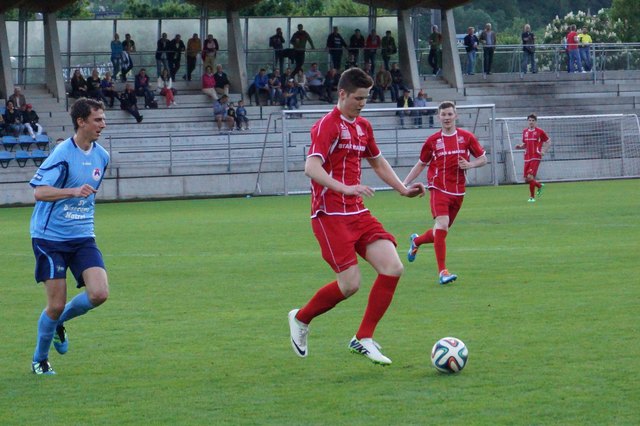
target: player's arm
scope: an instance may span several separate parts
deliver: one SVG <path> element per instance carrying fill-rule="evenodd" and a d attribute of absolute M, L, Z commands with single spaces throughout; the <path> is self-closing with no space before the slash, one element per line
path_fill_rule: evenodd
<path fill-rule="evenodd" d="M 323 159 L 319 156 L 313 155 L 308 157 L 305 163 L 305 175 L 322 186 L 346 195 L 373 196 L 375 191 L 371 188 L 365 185 L 358 185 L 348 186 L 336 180 L 330 176 L 322 166 L 323 164 Z"/>
<path fill-rule="evenodd" d="M 373 158 L 368 158 L 368 162 L 372 167 L 375 173 L 386 183 L 393 188 L 403 196 L 409 197 L 424 196 L 425 190 L 423 183 L 417 183 L 407 186 L 401 181 L 386 159 L 381 154 L 377 157 Z"/>
<path fill-rule="evenodd" d="M 64 199 L 73 198 L 85 198 L 98 191 L 88 184 L 85 184 L 80 187 L 72 188 L 56 188 L 48 185 L 36 186 L 34 189 L 34 196 L 37 202 L 38 201 L 52 202 Z"/>
<path fill-rule="evenodd" d="M 549 138 L 547 141 L 543 142 L 541 149 L 541 154 L 544 155 L 546 154 L 551 144 L 551 140 Z"/>
<path fill-rule="evenodd" d="M 422 161 L 418 160 L 418 161 L 413 167 L 409 173 L 402 182 L 406 185 L 407 185 L 411 183 L 422 173 L 425 168 L 427 164 L 423 163 Z"/>
<path fill-rule="evenodd" d="M 468 161 L 464 159 L 465 158 L 460 157 L 458 163 L 459 167 L 464 170 L 481 167 L 487 164 L 487 158 L 485 154 L 484 154 L 479 157 L 472 159 L 474 160 Z"/>

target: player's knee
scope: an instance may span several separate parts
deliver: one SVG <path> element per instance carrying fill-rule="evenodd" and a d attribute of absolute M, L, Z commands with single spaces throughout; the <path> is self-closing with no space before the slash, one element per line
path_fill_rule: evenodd
<path fill-rule="evenodd" d="M 64 310 L 65 306 L 65 305 L 64 301 L 60 302 L 54 301 L 48 303 L 46 311 L 48 316 L 53 320 L 57 320 L 60 316 Z"/>
<path fill-rule="evenodd" d="M 108 287 L 106 287 L 96 290 L 93 291 L 88 294 L 89 298 L 90 301 L 93 306 L 96 307 L 102 304 L 108 299 L 109 293 Z"/>

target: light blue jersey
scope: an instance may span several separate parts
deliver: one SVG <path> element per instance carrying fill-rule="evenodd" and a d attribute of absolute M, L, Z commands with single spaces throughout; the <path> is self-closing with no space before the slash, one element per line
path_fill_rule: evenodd
<path fill-rule="evenodd" d="M 87 183 L 97 190 L 101 183 L 109 161 L 109 153 L 94 141 L 90 150 L 86 152 L 77 147 L 72 137 L 59 144 L 56 148 L 42 164 L 30 182 L 31 187 L 44 186 L 51 186 L 57 188 L 75 188 Z M 88 197 L 63 199 L 53 202 L 37 201 L 32 215 L 30 229 L 31 237 L 55 241 L 65 241 L 79 238 L 94 237 L 94 219 L 95 193 Z"/>

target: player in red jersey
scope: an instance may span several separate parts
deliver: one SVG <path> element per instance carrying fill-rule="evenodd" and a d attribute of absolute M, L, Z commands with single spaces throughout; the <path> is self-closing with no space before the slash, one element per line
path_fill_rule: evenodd
<path fill-rule="evenodd" d="M 429 190 L 431 211 L 435 221 L 434 227 L 421 235 L 413 234 L 410 238 L 411 245 L 408 254 L 409 263 L 414 261 L 419 246 L 426 243 L 433 243 L 438 267 L 440 284 L 447 284 L 456 280 L 457 276 L 448 272 L 446 265 L 446 238 L 448 231 L 455 219 L 462 204 L 465 192 L 465 171 L 469 169 L 484 166 L 487 162 L 485 151 L 473 133 L 456 127 L 457 112 L 454 103 L 447 101 L 440 104 L 438 110 L 438 117 L 441 122 L 442 130 L 427 138 L 421 150 L 420 158 L 404 180 L 405 185 L 409 184 L 420 175 L 427 165 L 427 186 Z M 476 157 L 470 161 L 470 154 Z"/>
<path fill-rule="evenodd" d="M 528 123 L 528 127 L 523 130 L 522 144 L 516 145 L 514 149 L 525 149 L 524 160 L 524 180 L 529 183 L 530 195 L 528 202 L 536 202 L 535 195 L 539 197 L 542 193 L 545 185 L 536 180 L 537 173 L 542 157 L 547 151 L 551 143 L 549 138 L 545 131 L 537 127 L 537 115 L 531 114 L 527 117 Z"/>
<path fill-rule="evenodd" d="M 367 305 L 361 325 L 348 346 L 351 351 L 365 356 L 375 363 L 385 365 L 391 364 L 391 360 L 380 352 L 380 347 L 373 339 L 374 330 L 390 304 L 397 284 L 403 271 L 403 267 L 396 250 L 396 242 L 364 205 L 362 197 L 374 195 L 374 189 L 361 183 L 361 160 L 366 159 L 376 174 L 386 183 L 403 196 L 412 197 L 425 195 L 425 187 L 421 184 L 405 186 L 382 155 L 376 143 L 371 124 L 359 114 L 366 104 L 374 80 L 359 68 L 351 68 L 343 73 L 338 84 L 338 102 L 336 107 L 314 124 L 311 130 L 311 144 L 305 166 L 305 174 L 312 179 L 312 200 L 311 219 L 313 231 L 321 247 L 322 256 L 338 276 L 335 280 L 319 289 L 302 309 L 291 310 L 288 314 L 293 351 L 300 357 L 307 357 L 307 346 L 308 325 L 316 317 L 332 309 L 340 302 L 357 292 L 360 286 L 361 276 L 357 256 L 359 255 L 372 265 L 378 274 L 370 292 Z"/>

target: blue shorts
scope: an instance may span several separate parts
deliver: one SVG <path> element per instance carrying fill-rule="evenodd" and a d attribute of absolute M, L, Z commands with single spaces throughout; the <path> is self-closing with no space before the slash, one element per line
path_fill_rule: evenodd
<path fill-rule="evenodd" d="M 83 238 L 65 241 L 55 241 L 33 238 L 32 245 L 36 261 L 35 272 L 35 276 L 36 282 L 43 282 L 54 279 L 66 279 L 67 269 L 71 269 L 79 288 L 85 285 L 82 275 L 83 271 L 92 267 L 98 267 L 105 269 L 104 262 L 100 251 L 97 246 L 94 238 Z"/>

